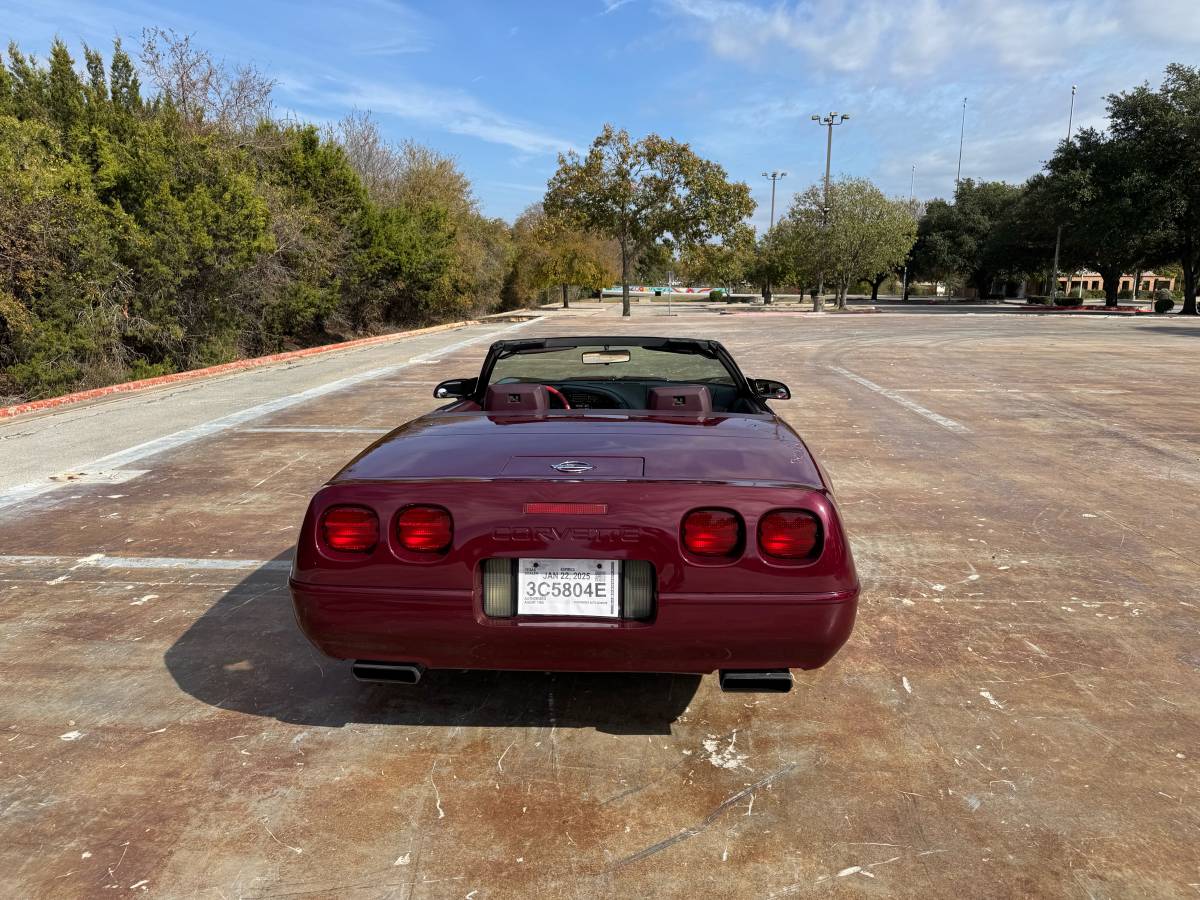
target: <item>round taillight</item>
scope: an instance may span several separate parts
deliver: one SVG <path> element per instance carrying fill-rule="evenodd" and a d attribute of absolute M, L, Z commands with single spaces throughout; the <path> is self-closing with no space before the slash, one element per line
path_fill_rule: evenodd
<path fill-rule="evenodd" d="M 450 546 L 453 536 L 453 524 L 450 514 L 444 508 L 431 506 L 411 506 L 401 511 L 397 518 L 396 525 L 397 538 L 401 546 L 408 550 L 418 552 L 442 552 Z"/>
<path fill-rule="evenodd" d="M 368 508 L 355 506 L 334 506 L 326 510 L 321 520 L 321 531 L 326 547 L 339 552 L 368 553 L 374 549 L 379 539 L 379 522 L 376 513 Z"/>
<path fill-rule="evenodd" d="M 737 514 L 727 510 L 717 509 L 699 509 L 691 512 L 685 517 L 682 527 L 682 541 L 685 548 L 693 554 L 704 556 L 728 556 L 734 554 L 741 542 L 741 521 Z"/>
<path fill-rule="evenodd" d="M 759 523 L 759 545 L 765 555 L 785 559 L 801 559 L 815 556 L 820 548 L 822 533 L 820 521 L 813 513 L 803 510 L 775 510 L 762 517 Z"/>

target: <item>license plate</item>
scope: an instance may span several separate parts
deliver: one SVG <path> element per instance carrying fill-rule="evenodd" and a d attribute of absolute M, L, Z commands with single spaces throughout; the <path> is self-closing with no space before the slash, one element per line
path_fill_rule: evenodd
<path fill-rule="evenodd" d="M 530 559 L 519 559 L 518 572 L 518 615 L 578 616 L 616 618 L 619 614 L 620 561 L 614 560 L 563 559 Z"/>

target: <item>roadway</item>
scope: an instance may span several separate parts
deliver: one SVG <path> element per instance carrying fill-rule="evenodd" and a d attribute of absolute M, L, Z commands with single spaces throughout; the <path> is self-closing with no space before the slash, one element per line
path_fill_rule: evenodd
<path fill-rule="evenodd" d="M 1200 488 L 1200 401 L 1193 386 L 1200 327 L 1189 322 L 966 315 L 796 315 L 637 308 L 631 321 L 588 307 L 511 328 L 508 337 L 604 331 L 712 337 L 724 341 L 750 375 L 787 381 L 796 399 L 775 405 L 809 441 L 833 478 L 865 588 L 858 626 L 846 649 L 825 669 L 801 674 L 791 695 L 721 695 L 713 677 L 433 673 L 416 689 L 354 684 L 345 664 L 320 657 L 296 630 L 284 581 L 298 524 L 311 492 L 378 434 L 435 406 L 434 382 L 475 372 L 488 342 L 510 326 L 487 325 L 30 416 L 0 424 L 0 636 L 0 864 L 6 896 L 413 897 L 648 896 L 1195 897 L 1200 889 L 1200 546 L 1195 499 Z M 71 469 L 104 477 L 52 481 Z"/>

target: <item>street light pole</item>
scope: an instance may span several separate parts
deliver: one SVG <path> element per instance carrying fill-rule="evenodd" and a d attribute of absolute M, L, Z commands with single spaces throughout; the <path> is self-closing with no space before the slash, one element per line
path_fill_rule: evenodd
<path fill-rule="evenodd" d="M 915 181 L 915 165 L 913 163 L 910 178 L 910 187 L 908 203 L 910 215 L 913 211 L 913 192 Z M 901 301 L 904 301 L 907 297 L 907 276 L 908 262 L 906 257 L 903 273 Z"/>
<path fill-rule="evenodd" d="M 1051 305 L 1054 305 L 1054 296 L 1057 291 L 1057 281 L 1062 233 L 1063 229 L 1060 223 L 1056 231 L 1056 240 L 1049 296 L 1051 301 Z M 1067 144 L 1071 139 L 1073 120 L 1073 109 L 1077 86 L 1073 84 L 1071 88 L 1071 95 L 1067 135 Z"/>
<path fill-rule="evenodd" d="M 785 177 L 789 174 L 785 171 L 773 171 L 769 173 L 763 171 L 762 177 L 771 180 L 771 186 L 770 223 L 769 230 L 773 229 L 775 212 L 775 203 L 776 181 Z"/>
<path fill-rule="evenodd" d="M 965 134 L 965 117 L 967 102 L 967 97 L 964 97 L 962 103 L 962 116 L 960 126 L 960 142 L 958 156 L 958 162 L 956 176 L 956 192 L 961 179 L 961 167 L 963 146 L 963 142 Z"/>
<path fill-rule="evenodd" d="M 768 233 L 773 230 L 775 213 L 775 202 L 776 184 L 778 180 L 787 176 L 788 172 L 775 170 L 769 173 L 763 172 L 762 177 L 769 179 L 771 184 L 770 222 Z M 769 275 L 768 271 L 764 294 L 764 304 L 770 304 L 772 295 Z"/>
<path fill-rule="evenodd" d="M 823 225 L 828 225 L 831 167 L 832 131 L 833 126 L 842 123 L 850 118 L 849 114 L 840 114 L 832 111 L 826 116 L 812 115 L 811 120 L 827 128 L 827 146 L 822 217 Z M 819 275 L 819 281 L 817 295 L 814 301 L 814 311 L 821 311 L 823 307 L 823 271 Z"/>

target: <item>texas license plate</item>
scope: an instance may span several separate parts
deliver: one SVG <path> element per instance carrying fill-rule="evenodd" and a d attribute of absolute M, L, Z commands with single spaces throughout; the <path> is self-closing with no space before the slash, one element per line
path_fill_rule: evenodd
<path fill-rule="evenodd" d="M 578 616 L 615 618 L 619 616 L 620 561 L 615 560 L 555 559 L 519 559 L 518 572 L 518 615 Z"/>

